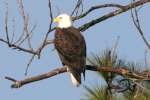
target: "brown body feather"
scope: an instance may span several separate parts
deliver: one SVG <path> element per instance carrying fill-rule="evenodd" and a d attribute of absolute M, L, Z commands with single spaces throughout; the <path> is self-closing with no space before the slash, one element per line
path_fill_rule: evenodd
<path fill-rule="evenodd" d="M 84 38 L 80 32 L 80 31 L 73 27 L 68 27 L 70 28 L 60 29 L 61 28 L 56 29 L 55 36 L 55 47 L 58 52 L 59 56 L 61 60 L 62 64 L 68 66 L 68 70 L 74 77 L 78 82 L 80 85 L 81 83 L 81 74 L 82 72 L 85 78 L 85 71 L 86 55 L 86 46 Z"/>

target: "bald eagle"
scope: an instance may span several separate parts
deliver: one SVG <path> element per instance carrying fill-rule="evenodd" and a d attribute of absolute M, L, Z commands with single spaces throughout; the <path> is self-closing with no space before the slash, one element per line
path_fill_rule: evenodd
<path fill-rule="evenodd" d="M 85 79 L 85 74 L 86 56 L 86 44 L 84 38 L 80 32 L 77 28 L 73 27 L 71 17 L 69 15 L 65 14 L 60 14 L 60 15 L 55 18 L 54 17 L 54 22 L 58 23 L 57 24 L 57 27 L 55 33 L 55 35 L 54 44 L 57 51 L 60 59 L 63 65 L 67 67 L 67 72 L 69 72 L 73 85 L 78 86 L 81 84 L 81 74 L 82 72 Z"/>

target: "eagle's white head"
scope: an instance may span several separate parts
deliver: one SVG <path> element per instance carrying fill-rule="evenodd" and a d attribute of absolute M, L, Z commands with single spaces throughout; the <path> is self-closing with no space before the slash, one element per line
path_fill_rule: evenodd
<path fill-rule="evenodd" d="M 57 23 L 58 24 L 57 27 L 62 28 L 68 28 L 72 26 L 72 21 L 71 16 L 70 16 L 67 14 L 62 14 L 58 15 L 56 18 L 55 17 L 53 21 Z"/>

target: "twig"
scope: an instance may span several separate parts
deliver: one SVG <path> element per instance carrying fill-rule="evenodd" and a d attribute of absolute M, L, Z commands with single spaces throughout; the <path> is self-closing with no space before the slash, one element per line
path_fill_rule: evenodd
<path fill-rule="evenodd" d="M 6 38 L 8 42 L 8 47 L 10 44 L 9 36 L 8 27 L 8 3 L 6 1 L 6 8 L 5 21 L 5 28 Z"/>
<path fill-rule="evenodd" d="M 25 76 L 27 76 L 29 67 L 33 60 L 36 55 L 32 55 L 32 56 L 29 61 L 26 67 L 25 72 Z"/>
<path fill-rule="evenodd" d="M 38 55 L 37 52 L 36 52 L 32 50 L 21 47 L 17 45 L 8 43 L 9 42 L 5 40 L 1 38 L 0 37 L 0 41 L 6 44 L 9 44 L 9 47 L 15 49 L 19 50 L 20 51 L 24 51 L 24 52 L 36 55 Z"/>
<path fill-rule="evenodd" d="M 49 33 L 55 30 L 55 26 L 54 28 L 52 28 L 53 18 L 52 9 L 51 2 L 52 1 L 48 0 L 49 1 L 48 4 L 50 15 L 49 14 L 50 18 L 50 21 L 49 28 L 46 34 L 43 42 L 40 47 L 39 47 L 37 51 L 39 55 L 38 58 L 40 58 L 40 55 L 43 48 L 47 45 L 47 41 Z"/>
<path fill-rule="evenodd" d="M 19 7 L 18 6 L 20 14 L 21 15 L 23 19 L 24 25 L 22 32 L 22 33 L 19 37 L 14 43 L 15 44 L 17 44 L 18 42 L 20 46 L 21 44 L 19 43 L 22 39 L 23 38 L 25 33 L 23 32 L 25 32 L 24 28 L 25 30 L 25 25 L 26 21 L 25 23 L 26 18 L 23 5 L 22 2 L 22 0 L 17 0 L 18 5 Z"/>
<path fill-rule="evenodd" d="M 15 82 L 18 81 L 13 78 L 5 76 L 7 77 L 4 78 L 13 82 Z"/>
<path fill-rule="evenodd" d="M 47 46 L 47 45 L 52 43 L 53 42 L 49 43 L 48 40 L 47 41 L 46 37 L 48 37 L 48 33 L 49 33 L 55 30 L 57 28 L 55 27 L 51 29 L 50 28 L 47 32 L 47 35 L 45 37 L 44 41 L 43 42 L 36 51 L 38 54 L 38 58 L 40 58 L 40 55 L 44 47 Z"/>
<path fill-rule="evenodd" d="M 77 16 L 79 12 L 79 11 L 81 7 L 81 15 L 83 11 L 83 0 L 78 0 L 76 5 L 75 6 L 74 10 L 72 11 L 71 16 L 75 14 L 75 16 Z"/>
<path fill-rule="evenodd" d="M 29 38 L 33 36 L 33 32 L 35 29 L 37 25 L 38 24 L 34 24 L 30 32 L 31 33 L 25 36 L 27 37 L 23 37 L 25 38 L 19 41 L 21 42 L 17 45 L 21 45 L 27 38 Z M 30 44 L 30 46 L 31 46 L 31 45 Z M 33 50 L 33 49 L 32 48 L 32 50 Z"/>
<path fill-rule="evenodd" d="M 15 23 L 15 17 L 13 20 L 13 24 L 12 28 L 13 28 L 11 41 L 9 42 L 13 43 L 15 35 L 15 28 L 16 30 Z"/>
<path fill-rule="evenodd" d="M 39 52 L 40 51 L 36 51 L 36 54 L 33 54 L 28 63 L 25 71 L 25 76 L 27 76 L 29 67 L 30 67 L 30 65 L 34 59 L 37 53 L 38 57 L 40 55 Z M 45 42 L 45 46 L 49 44 L 52 44 L 53 42 L 53 40 L 48 40 Z M 43 50 L 41 49 L 45 47 L 43 47 L 39 48 L 38 50 Z"/>
<path fill-rule="evenodd" d="M 49 1 L 48 5 L 49 9 L 50 14 L 49 12 L 50 16 L 49 14 L 50 18 L 50 23 L 49 27 L 51 30 L 52 27 L 53 19 L 52 6 L 51 1 L 49 0 Z"/>
<path fill-rule="evenodd" d="M 28 25 L 29 25 L 29 15 L 26 15 L 24 9 L 23 1 L 22 0 L 18 0 L 18 2 L 20 7 L 19 8 L 20 8 L 20 12 L 23 19 L 23 22 L 24 22 L 24 29 L 23 30 L 24 32 L 23 33 L 26 33 L 25 39 L 27 39 L 28 42 L 28 45 L 31 50 L 33 50 L 32 45 L 31 45 L 30 35 L 29 35 L 30 34 L 28 30 Z M 26 38 L 27 37 L 27 38 Z"/>
<path fill-rule="evenodd" d="M 144 60 L 145 68 L 148 69 L 147 66 L 148 66 L 147 59 L 147 55 L 148 51 L 147 48 L 145 48 L 144 53 Z"/>
<path fill-rule="evenodd" d="M 46 45 L 48 45 L 47 41 L 49 33 L 53 30 L 52 28 L 53 18 L 52 9 L 51 2 L 52 1 L 48 0 L 48 4 L 50 15 L 49 14 L 50 20 L 49 28 L 42 43 L 40 46 L 36 51 L 37 55 L 38 53 L 38 58 L 40 58 L 40 56 L 41 52 Z M 36 55 L 32 55 L 32 56 L 28 63 L 25 71 L 25 75 L 27 75 L 29 67 L 30 67 L 30 65 L 32 62 Z"/>
<path fill-rule="evenodd" d="M 50 19 L 49 28 L 46 34 L 43 44 L 44 46 L 44 44 L 47 40 L 48 36 L 50 32 L 49 30 L 52 30 L 53 17 L 52 8 L 51 2 L 52 1 L 48 0 L 49 2 L 48 3 L 49 11 L 49 15 Z"/>

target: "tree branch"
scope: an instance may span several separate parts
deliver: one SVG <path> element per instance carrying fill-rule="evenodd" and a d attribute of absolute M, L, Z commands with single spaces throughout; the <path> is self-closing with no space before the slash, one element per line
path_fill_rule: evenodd
<path fill-rule="evenodd" d="M 8 46 L 14 49 L 18 49 L 17 50 L 26 52 L 31 54 L 38 55 L 37 52 L 36 52 L 32 50 L 27 49 L 14 44 L 8 42 L 8 41 L 1 38 L 0 37 L 0 41 L 4 43 L 9 44 Z"/>
<path fill-rule="evenodd" d="M 56 75 L 66 72 L 67 72 L 67 71 L 66 67 L 60 67 L 62 68 L 57 68 L 53 70 L 43 74 L 28 78 L 27 78 L 23 80 L 17 80 L 10 77 L 4 77 L 7 79 L 13 82 L 15 82 L 10 86 L 13 88 L 19 88 L 23 86 L 24 85 L 34 82 L 48 78 L 49 78 Z M 94 71 L 105 72 L 109 72 L 116 73 L 121 75 L 125 75 L 125 74 L 129 73 L 129 70 L 128 70 L 124 68 L 118 67 L 120 68 L 105 67 L 97 67 L 89 65 L 86 65 L 86 69 L 89 70 Z"/>
<path fill-rule="evenodd" d="M 105 20 L 113 17 L 127 11 L 135 7 L 137 7 L 142 5 L 148 2 L 150 2 L 150 0 L 139 0 L 139 1 L 132 3 L 129 4 L 123 7 L 122 7 L 119 9 L 109 13 L 103 16 L 93 20 L 89 22 L 84 24 L 85 25 L 80 26 L 79 29 L 80 31 L 84 31 L 88 29 L 96 24 Z"/>
<path fill-rule="evenodd" d="M 144 37 L 144 32 L 142 31 L 139 19 L 138 12 L 136 8 L 134 8 L 134 13 L 131 8 L 131 14 L 132 20 L 135 26 L 138 31 L 146 46 L 150 49 L 150 45 L 145 36 Z"/>
<path fill-rule="evenodd" d="M 73 21 L 83 18 L 93 11 L 96 10 L 100 9 L 101 8 L 112 7 L 116 7 L 122 9 L 124 8 L 124 6 L 117 4 L 102 4 L 104 5 L 99 5 L 93 6 L 84 13 L 78 16 L 74 17 L 72 17 Z"/>
<path fill-rule="evenodd" d="M 71 15 L 72 16 L 73 15 L 77 16 L 78 15 L 80 10 L 82 11 L 80 12 L 82 15 L 83 9 L 83 0 L 78 0 L 76 5 L 75 6 L 75 7 L 72 12 Z"/>

